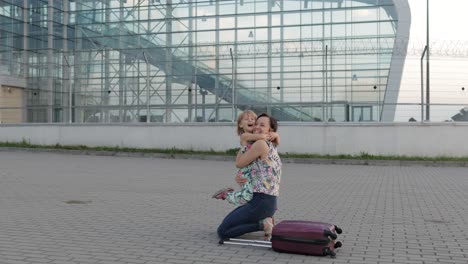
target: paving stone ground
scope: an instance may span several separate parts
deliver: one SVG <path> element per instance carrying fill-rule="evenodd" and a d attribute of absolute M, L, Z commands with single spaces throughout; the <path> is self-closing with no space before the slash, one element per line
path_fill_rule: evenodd
<path fill-rule="evenodd" d="M 217 245 L 216 228 L 223 218 L 234 207 L 225 202 L 211 199 L 211 194 L 220 187 L 233 186 L 235 170 L 233 162 L 71 155 L 48 153 L 0 152 L 0 264 L 32 264 L 41 263 L 64 264 L 93 263 L 103 264 L 200 263 L 230 263 L 234 264 L 267 263 L 468 263 L 468 168 L 435 167 L 361 166 L 298 164 L 284 164 L 277 222 L 286 219 L 313 220 L 335 223 L 345 230 L 340 239 L 344 245 L 338 252 L 336 259 L 277 253 L 269 249 L 222 245 Z M 262 236 L 259 232 L 249 237 Z"/>

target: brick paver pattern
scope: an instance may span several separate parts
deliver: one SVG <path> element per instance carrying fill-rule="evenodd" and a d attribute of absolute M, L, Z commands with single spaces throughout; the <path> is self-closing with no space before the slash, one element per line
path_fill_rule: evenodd
<path fill-rule="evenodd" d="M 279 253 L 269 249 L 217 244 L 216 229 L 223 218 L 234 207 L 226 202 L 211 199 L 212 193 L 222 187 L 235 186 L 234 180 L 235 168 L 233 162 L 91 156 L 42 153 L 0 152 L 0 264 L 35 264 L 40 263 L 63 264 L 93 263 L 102 264 L 197 263 L 400 263 L 468 263 L 468 168 L 458 168 L 324 165 L 298 164 L 284 164 L 276 222 L 289 219 L 323 221 L 338 224 L 345 232 L 338 238 L 344 245 L 338 250 L 336 259 Z M 254 233 L 246 237 L 261 237 L 262 233 Z"/>

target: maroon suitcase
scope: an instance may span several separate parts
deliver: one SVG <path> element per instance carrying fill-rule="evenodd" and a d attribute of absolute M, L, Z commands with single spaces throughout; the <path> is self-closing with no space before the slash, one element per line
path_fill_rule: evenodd
<path fill-rule="evenodd" d="M 319 222 L 306 221 L 286 220 L 275 225 L 273 229 L 271 242 L 255 240 L 239 239 L 230 239 L 221 243 L 224 244 L 244 245 L 271 248 L 278 252 L 301 254 L 309 255 L 324 256 L 328 255 L 333 258 L 336 256 L 335 249 L 341 247 L 343 243 L 336 241 L 337 237 L 337 234 L 341 234 L 342 230 L 335 225 Z"/>
<path fill-rule="evenodd" d="M 287 220 L 288 221 L 283 221 L 274 226 L 272 234 L 272 249 L 279 252 L 283 252 L 301 254 L 323 256 L 329 255 L 332 257 L 336 256 L 335 249 L 342 246 L 342 242 L 336 242 L 337 237 L 337 233 L 339 234 L 343 231 L 336 226 L 327 223 L 307 221 L 303 221 Z"/>

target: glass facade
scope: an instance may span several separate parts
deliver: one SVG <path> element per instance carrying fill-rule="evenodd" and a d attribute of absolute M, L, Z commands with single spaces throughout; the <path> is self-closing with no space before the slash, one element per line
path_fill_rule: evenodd
<path fill-rule="evenodd" d="M 402 78 L 397 75 L 392 77 L 391 68 L 398 28 L 398 11 L 394 0 L 204 0 L 200 1 L 182 0 L 0 0 L 0 74 L 11 76 L 11 85 L 23 93 L 22 105 L 11 108 L 24 112 L 24 122 L 216 122 L 231 121 L 244 109 L 270 113 L 282 121 L 381 121 L 389 78 Z"/>

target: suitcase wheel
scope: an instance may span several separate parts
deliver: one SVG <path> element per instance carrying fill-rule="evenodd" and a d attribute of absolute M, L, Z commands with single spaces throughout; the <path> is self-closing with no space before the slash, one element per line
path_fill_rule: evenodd
<path fill-rule="evenodd" d="M 333 240 L 335 240 L 337 237 L 337 235 L 333 232 L 328 229 L 324 230 L 324 235 L 331 238 Z"/>
<path fill-rule="evenodd" d="M 342 247 L 342 242 L 339 241 L 335 243 L 334 248 L 338 248 Z"/>
<path fill-rule="evenodd" d="M 342 233 L 342 229 L 335 225 L 335 227 L 334 225 L 336 233 L 341 234 Z"/>
<path fill-rule="evenodd" d="M 331 258 L 335 258 L 336 257 L 336 253 L 329 248 L 327 247 L 323 249 L 323 255 L 325 256 L 330 255 Z"/>

